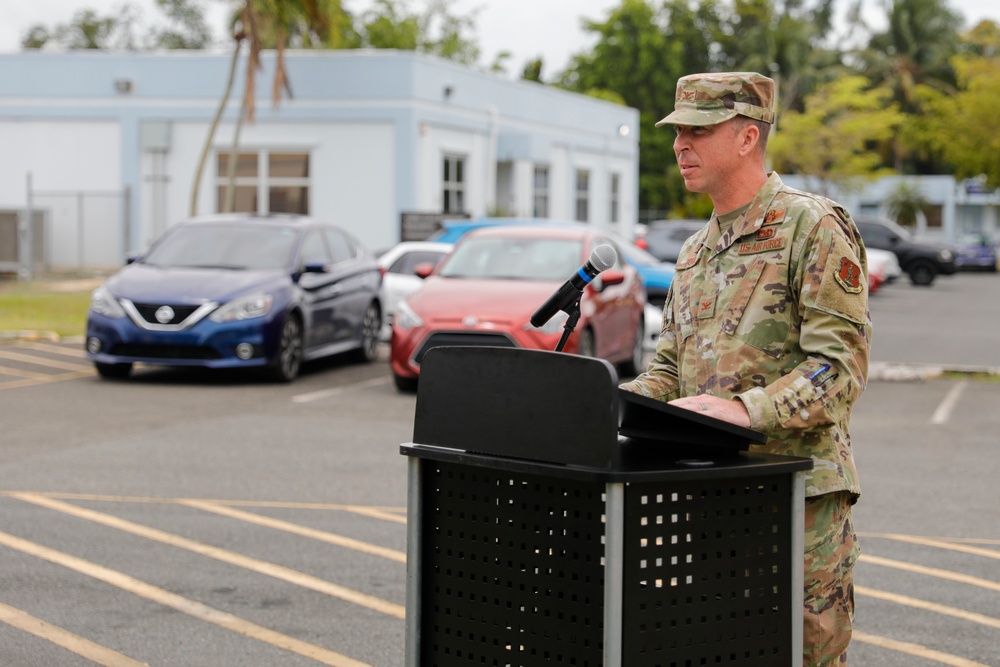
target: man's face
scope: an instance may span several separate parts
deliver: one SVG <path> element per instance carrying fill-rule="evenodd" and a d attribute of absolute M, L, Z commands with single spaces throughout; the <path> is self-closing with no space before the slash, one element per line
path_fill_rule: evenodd
<path fill-rule="evenodd" d="M 727 187 L 727 182 L 738 167 L 739 145 L 739 132 L 734 130 L 735 124 L 730 120 L 715 125 L 705 126 L 675 125 L 676 135 L 673 146 L 682 177 L 687 188 L 690 192 L 705 193 L 712 197 L 722 188 Z"/>

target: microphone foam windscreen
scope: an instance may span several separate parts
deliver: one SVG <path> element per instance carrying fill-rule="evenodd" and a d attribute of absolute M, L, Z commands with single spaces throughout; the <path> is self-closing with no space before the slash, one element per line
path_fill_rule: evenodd
<path fill-rule="evenodd" d="M 594 248 L 589 259 L 591 264 L 601 272 L 613 266 L 617 260 L 617 253 L 613 246 L 606 244 L 602 244 Z"/>

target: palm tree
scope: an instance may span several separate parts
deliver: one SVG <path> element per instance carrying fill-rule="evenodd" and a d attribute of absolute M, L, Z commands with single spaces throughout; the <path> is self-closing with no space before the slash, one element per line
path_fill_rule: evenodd
<path fill-rule="evenodd" d="M 342 8 L 340 0 L 239 0 L 238 10 L 232 23 L 233 53 L 229 74 L 220 104 L 210 126 L 195 175 L 189 213 L 195 216 L 202 176 L 218 125 L 230 98 L 243 42 L 247 41 L 248 53 L 244 92 L 236 122 L 233 145 L 228 162 L 229 176 L 225 206 L 228 211 L 232 208 L 237 147 L 243 121 L 253 122 L 255 113 L 256 73 L 261 70 L 260 53 L 263 48 L 276 48 L 275 71 L 272 86 L 272 100 L 275 107 L 279 104 L 283 93 L 292 94 L 285 66 L 285 50 L 291 38 L 296 46 L 339 48 L 346 46 L 351 34 L 350 18 Z"/>

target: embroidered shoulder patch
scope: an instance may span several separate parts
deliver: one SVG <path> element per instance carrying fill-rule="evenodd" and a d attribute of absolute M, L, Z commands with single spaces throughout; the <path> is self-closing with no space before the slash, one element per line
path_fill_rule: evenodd
<path fill-rule="evenodd" d="M 860 293 L 863 288 L 862 282 L 863 274 L 861 269 L 857 264 L 847 257 L 842 257 L 840 261 L 839 267 L 835 275 L 836 280 L 844 290 L 850 293 Z"/>

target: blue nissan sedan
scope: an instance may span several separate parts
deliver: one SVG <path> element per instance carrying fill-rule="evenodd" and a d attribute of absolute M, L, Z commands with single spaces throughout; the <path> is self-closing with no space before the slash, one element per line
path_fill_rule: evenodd
<path fill-rule="evenodd" d="M 212 368 L 259 368 L 276 381 L 289 382 L 297 378 L 302 362 L 347 351 L 365 363 L 376 360 L 382 309 L 378 294 L 381 276 L 373 255 L 356 239 L 336 226 L 305 216 L 289 215 L 223 214 L 190 218 L 174 225 L 142 256 L 130 262 L 93 292 L 87 322 L 85 349 L 102 378 L 128 378 L 135 363 L 165 366 L 194 366 Z"/>

